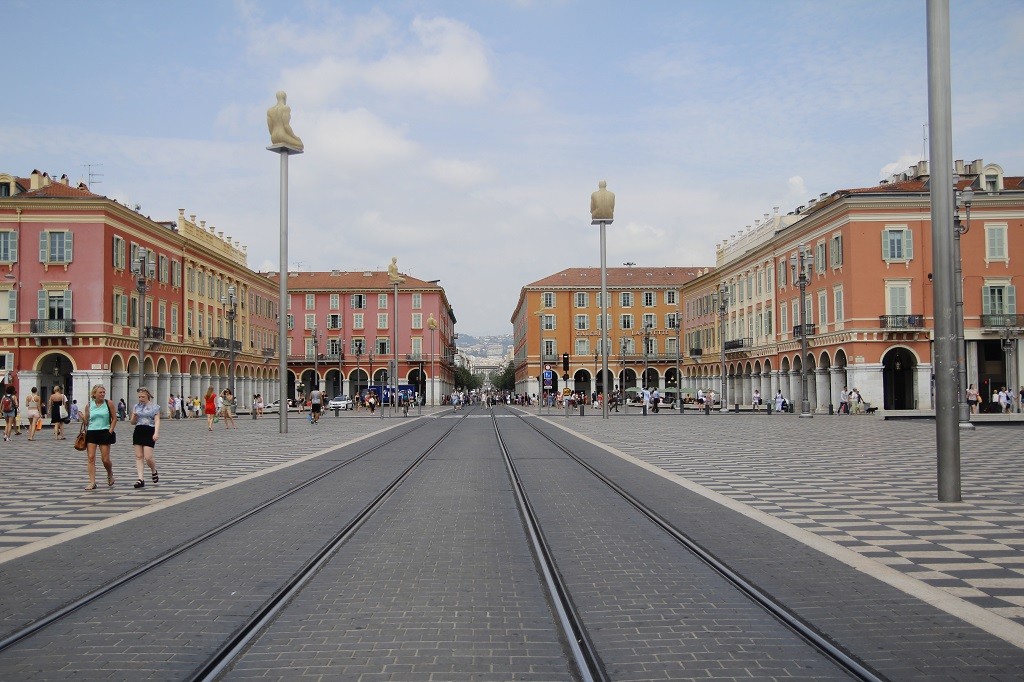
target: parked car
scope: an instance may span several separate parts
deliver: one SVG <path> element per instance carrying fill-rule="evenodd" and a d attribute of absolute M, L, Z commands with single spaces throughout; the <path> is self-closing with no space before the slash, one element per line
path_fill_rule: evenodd
<path fill-rule="evenodd" d="M 342 395 L 343 396 L 337 396 L 328 402 L 328 409 L 353 410 L 353 402 L 350 397 Z"/>
<path fill-rule="evenodd" d="M 280 407 L 280 400 L 272 402 L 264 407 L 264 414 L 273 413 L 279 413 Z M 287 402 L 289 411 L 293 411 L 297 409 L 296 404 L 294 400 L 289 399 Z"/>

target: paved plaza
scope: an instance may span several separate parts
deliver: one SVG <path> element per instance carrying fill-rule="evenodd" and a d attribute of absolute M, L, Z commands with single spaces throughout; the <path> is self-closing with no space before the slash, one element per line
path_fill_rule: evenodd
<path fill-rule="evenodd" d="M 1022 424 L 983 425 L 962 435 L 963 503 L 936 502 L 935 424 L 932 420 L 886 421 L 877 416 L 798 418 L 792 415 L 617 414 L 607 421 L 589 410 L 585 417 L 553 411 L 547 421 L 593 440 L 689 489 L 700 493 L 1015 644 L 1024 649 L 1024 477 L 1019 461 Z M 137 491 L 129 427 L 119 429 L 120 442 L 112 448 L 117 485 L 108 490 L 99 474 L 100 489 L 85 493 L 85 455 L 72 449 L 70 440 L 55 442 L 46 430 L 32 443 L 23 435 L 3 444 L 0 453 L 7 465 L 0 486 L 0 562 L 112 525 L 304 460 L 319 453 L 413 419 L 343 412 L 338 418 L 329 413 L 315 426 L 292 414 L 288 434 L 279 434 L 276 414 L 259 420 L 239 418 L 239 429 L 207 431 L 205 420 L 165 420 L 156 454 L 162 482 Z M 450 415 L 450 411 L 424 408 L 424 417 Z"/>

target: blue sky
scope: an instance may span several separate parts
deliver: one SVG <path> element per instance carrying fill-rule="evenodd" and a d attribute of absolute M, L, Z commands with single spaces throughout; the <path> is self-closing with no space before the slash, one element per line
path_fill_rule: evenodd
<path fill-rule="evenodd" d="M 84 180 L 84 164 L 101 164 L 94 191 L 134 205 L 156 220 L 173 219 L 180 207 L 247 245 L 251 268 L 278 270 L 278 158 L 269 152 L 265 113 L 278 89 L 287 90 L 294 128 L 307 152 L 290 160 L 290 263 L 293 270 L 384 269 L 395 255 L 402 270 L 422 279 L 441 279 L 465 334 L 506 333 L 521 285 L 565 268 L 598 265 L 598 234 L 589 223 L 589 196 L 602 178 L 617 195 L 616 220 L 608 233 L 608 264 L 712 265 L 715 245 L 779 206 L 784 214 L 824 191 L 871 185 L 922 158 L 927 107 L 925 2 L 892 0 L 594 2 L 522 0 L 354 2 L 248 0 L 168 3 L 5 0 L 3 118 L 0 169 L 25 176 L 33 169 Z M 1000 163 L 1008 175 L 1024 174 L 1024 1 L 951 2 L 954 158 Z"/>

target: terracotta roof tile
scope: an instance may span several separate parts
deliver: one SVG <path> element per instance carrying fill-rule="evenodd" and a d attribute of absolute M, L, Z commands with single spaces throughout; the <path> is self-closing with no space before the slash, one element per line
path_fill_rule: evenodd
<path fill-rule="evenodd" d="M 625 267 L 607 268 L 607 281 L 609 286 L 622 287 L 664 286 L 680 285 L 705 273 L 711 267 L 638 267 Z M 525 288 L 564 287 L 584 287 L 591 288 L 600 286 L 600 268 L 592 267 L 590 268 L 569 268 L 526 285 Z"/>
<path fill-rule="evenodd" d="M 352 272 L 342 271 L 328 272 L 306 272 L 290 273 L 289 282 L 289 290 L 305 290 L 309 289 L 328 290 L 367 290 L 372 289 L 391 290 L 393 286 L 386 271 L 358 271 Z M 442 286 L 404 274 L 405 281 L 399 288 L 406 289 L 411 287 L 441 290 Z M 260 273 L 275 283 L 279 281 L 279 274 L 276 272 Z"/>
<path fill-rule="evenodd" d="M 90 192 L 84 184 L 74 187 L 66 185 L 61 182 L 52 182 L 49 185 L 35 190 L 29 190 L 18 195 L 18 198 L 63 198 L 86 199 L 104 199 L 107 198 Z"/>

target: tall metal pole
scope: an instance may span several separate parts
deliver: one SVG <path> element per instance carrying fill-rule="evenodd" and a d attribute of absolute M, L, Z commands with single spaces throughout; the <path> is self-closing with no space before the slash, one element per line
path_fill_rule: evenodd
<path fill-rule="evenodd" d="M 398 375 L 399 360 L 398 347 L 398 281 L 394 282 L 394 319 L 393 336 L 394 342 L 393 355 L 394 357 L 392 385 L 393 386 L 391 403 L 392 405 L 392 412 L 397 415 L 398 389 L 399 384 Z"/>
<path fill-rule="evenodd" d="M 725 339 L 726 332 L 725 319 L 727 311 L 728 297 L 728 290 L 726 286 L 722 285 L 719 291 L 720 344 L 721 382 L 721 389 L 722 393 L 721 400 L 722 403 L 721 412 L 728 412 L 727 389 L 726 364 Z"/>
<path fill-rule="evenodd" d="M 236 291 L 234 286 L 229 286 L 227 290 L 227 296 L 221 296 L 221 302 L 226 306 L 225 315 L 229 324 L 229 380 L 228 387 L 233 399 L 235 398 L 235 352 L 234 329 L 234 323 L 237 314 Z"/>
<path fill-rule="evenodd" d="M 606 258 L 606 227 L 612 221 L 606 220 L 599 221 L 600 229 L 600 259 L 601 281 L 601 324 L 599 325 L 602 337 L 602 386 L 603 390 L 602 405 L 602 418 L 609 419 L 608 404 L 608 389 L 606 380 L 608 376 L 608 317 L 607 313 L 608 305 L 607 271 Z"/>
<path fill-rule="evenodd" d="M 319 356 L 318 349 L 318 331 L 316 326 L 314 324 L 313 331 L 314 364 L 314 376 L 312 384 L 310 388 L 310 396 L 313 390 L 317 390 L 319 387 L 319 381 L 318 360 Z"/>
<path fill-rule="evenodd" d="M 287 361 L 288 276 L 288 159 L 291 154 L 302 154 L 302 149 L 282 144 L 276 144 L 266 149 L 279 154 L 280 160 L 280 191 L 279 304 L 278 350 L 279 356 L 279 399 L 281 407 L 279 411 L 279 433 L 287 433 L 288 374 Z"/>
<path fill-rule="evenodd" d="M 431 378 L 430 393 L 431 407 L 435 407 L 435 400 L 434 396 L 436 380 L 435 369 L 435 337 L 438 324 L 431 312 L 428 322 L 428 326 L 431 336 L 431 345 L 430 349 L 431 359 Z"/>
<path fill-rule="evenodd" d="M 676 334 L 675 374 L 676 382 L 676 400 L 680 415 L 684 414 L 683 404 L 681 390 L 680 361 L 680 341 L 681 319 L 680 313 L 677 306 L 674 323 Z"/>
<path fill-rule="evenodd" d="M 958 384 L 954 286 L 953 237 L 949 228 L 952 224 L 952 147 L 949 0 L 927 0 L 927 32 L 930 172 L 931 215 L 934 285 L 934 328 L 935 344 L 937 481 L 938 500 L 944 502 L 961 502 L 960 467 L 960 435 L 957 414 Z"/>
<path fill-rule="evenodd" d="M 811 418 L 810 406 L 808 394 L 807 375 L 807 338 L 808 328 L 806 316 L 806 293 L 807 280 L 805 275 L 804 256 L 801 250 L 800 265 L 801 274 L 799 278 L 800 298 L 801 332 L 801 412 L 800 417 Z"/>
<path fill-rule="evenodd" d="M 544 370 L 543 361 L 543 310 L 539 310 L 536 314 L 538 321 L 538 360 L 539 364 L 538 369 L 538 415 L 540 415 L 544 401 L 543 380 L 543 374 Z"/>

